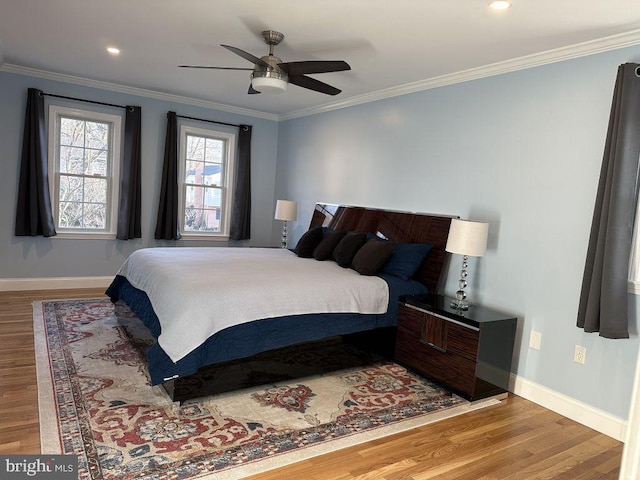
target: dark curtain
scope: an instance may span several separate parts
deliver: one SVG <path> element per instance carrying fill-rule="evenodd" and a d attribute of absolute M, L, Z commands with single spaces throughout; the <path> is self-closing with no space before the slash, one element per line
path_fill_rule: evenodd
<path fill-rule="evenodd" d="M 230 231 L 230 238 L 234 240 L 244 240 L 250 238 L 251 196 L 251 143 L 252 127 L 247 125 L 240 125 L 239 130 L 237 160 L 234 193 L 231 216 Z"/>
<path fill-rule="evenodd" d="M 155 233 L 155 239 L 172 240 L 177 240 L 182 237 L 179 230 L 178 201 L 178 139 L 177 116 L 175 112 L 169 111 L 167 114 L 167 124 L 162 179 L 157 221 Z"/>
<path fill-rule="evenodd" d="M 600 336 L 610 338 L 629 338 L 627 300 L 629 262 L 632 246 L 632 239 L 638 193 L 638 174 L 640 151 L 640 65 L 630 63 L 619 66 L 614 93 L 593 218 L 580 300 L 577 325 L 587 332 L 599 332 Z"/>
<path fill-rule="evenodd" d="M 48 175 L 48 166 L 44 98 L 41 90 L 29 88 L 26 109 L 19 183 L 15 225 L 15 236 L 39 236 L 50 237 L 56 234 L 50 199 Z"/>
<path fill-rule="evenodd" d="M 118 215 L 117 239 L 125 240 L 137 238 L 141 238 L 141 107 L 127 106 L 126 111 L 124 141 L 124 153 L 120 176 L 120 199 Z"/>

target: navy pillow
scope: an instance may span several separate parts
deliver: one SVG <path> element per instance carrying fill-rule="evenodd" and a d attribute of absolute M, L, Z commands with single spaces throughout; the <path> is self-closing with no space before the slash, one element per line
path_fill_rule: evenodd
<path fill-rule="evenodd" d="M 306 232 L 302 236 L 298 242 L 294 250 L 296 254 L 300 257 L 307 258 L 312 258 L 314 250 L 321 241 L 323 237 L 323 226 L 318 226 L 312 228 Z"/>
<path fill-rule="evenodd" d="M 333 259 L 342 267 L 346 268 L 350 267 L 354 257 L 357 252 L 367 241 L 365 233 L 356 232 L 352 232 L 345 235 L 335 248 L 333 252 Z"/>
<path fill-rule="evenodd" d="M 430 244 L 418 244 L 400 243 L 396 245 L 390 260 L 382 268 L 381 273 L 393 275 L 404 280 L 409 280 L 418 269 L 433 246 Z"/>
<path fill-rule="evenodd" d="M 379 272 L 382 267 L 386 264 L 394 251 L 395 243 L 387 240 L 381 240 L 377 238 L 372 238 L 363 246 L 358 250 L 353 259 L 351 267 L 359 273 L 363 275 L 374 275 Z"/>

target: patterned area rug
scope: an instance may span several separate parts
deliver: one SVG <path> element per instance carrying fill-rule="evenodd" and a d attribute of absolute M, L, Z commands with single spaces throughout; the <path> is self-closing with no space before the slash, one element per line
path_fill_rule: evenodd
<path fill-rule="evenodd" d="M 107 299 L 75 299 L 34 302 L 34 322 L 37 362 L 42 454 L 75 454 L 79 457 L 80 478 L 103 479 L 235 479 L 459 414 L 497 402 L 493 400 L 472 404 L 390 362 L 358 350 L 337 339 L 280 350 L 246 361 L 238 361 L 207 373 L 209 381 L 217 381 L 224 386 L 219 393 L 179 404 L 172 402 L 162 387 L 150 387 L 144 352 L 152 340 L 139 320 L 128 310 L 114 307 Z M 310 376 L 305 366 L 326 367 Z"/>

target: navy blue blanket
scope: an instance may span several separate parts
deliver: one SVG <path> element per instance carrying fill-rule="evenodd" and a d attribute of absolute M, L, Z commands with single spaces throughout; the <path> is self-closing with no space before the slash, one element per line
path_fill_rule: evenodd
<path fill-rule="evenodd" d="M 195 373 L 199 368 L 208 365 L 246 357 L 277 348 L 338 335 L 343 335 L 397 325 L 398 298 L 403 295 L 426 294 L 426 288 L 420 283 L 413 281 L 404 281 L 390 275 L 378 275 L 389 284 L 389 308 L 385 314 L 321 314 L 299 315 L 257 320 L 225 329 L 210 337 L 206 342 L 179 361 L 174 363 L 156 342 L 147 352 L 148 366 L 152 384 L 160 384 L 175 378 L 182 377 Z M 119 300 L 125 303 L 144 324 L 156 339 L 160 334 L 161 326 L 146 293 L 132 286 L 125 277 L 117 275 L 105 293 L 115 302 Z M 188 325 L 185 325 L 185 334 L 188 334 Z"/>

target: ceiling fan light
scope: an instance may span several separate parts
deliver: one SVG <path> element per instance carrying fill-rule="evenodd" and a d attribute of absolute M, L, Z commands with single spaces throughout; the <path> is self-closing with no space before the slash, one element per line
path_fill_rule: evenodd
<path fill-rule="evenodd" d="M 257 77 L 253 77 L 251 82 L 253 89 L 259 92 L 264 93 L 281 93 L 285 92 L 287 88 L 288 82 L 284 80 L 279 78 L 269 77 L 259 77 L 255 76 Z"/>
<path fill-rule="evenodd" d="M 501 10 L 508 9 L 511 5 L 511 1 L 509 0 L 493 0 L 489 2 L 489 6 L 493 9 L 497 10 Z"/>

